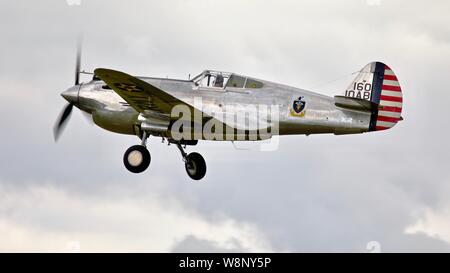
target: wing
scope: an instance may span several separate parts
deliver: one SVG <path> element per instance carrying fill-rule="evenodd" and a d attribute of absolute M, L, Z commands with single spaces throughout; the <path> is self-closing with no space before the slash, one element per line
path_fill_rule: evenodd
<path fill-rule="evenodd" d="M 94 71 L 95 75 L 102 80 L 125 100 L 129 104 L 140 113 L 144 113 L 148 112 L 152 113 L 156 112 L 165 115 L 170 115 L 172 108 L 176 105 L 182 104 L 191 107 L 191 106 L 178 99 L 164 91 L 140 79 L 122 72 L 108 69 L 99 68 Z"/>

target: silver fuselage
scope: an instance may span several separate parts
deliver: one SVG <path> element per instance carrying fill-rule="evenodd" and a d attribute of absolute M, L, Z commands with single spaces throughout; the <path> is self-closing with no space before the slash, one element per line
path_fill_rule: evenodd
<path fill-rule="evenodd" d="M 279 106 L 279 135 L 312 134 L 321 134 L 325 133 L 344 134 L 362 133 L 368 131 L 371 116 L 369 112 L 350 110 L 335 106 L 335 98 L 300 89 L 263 80 L 258 80 L 264 83 L 263 87 L 258 89 L 244 88 L 237 89 L 228 87 L 220 89 L 197 86 L 193 81 L 155 78 L 138 77 L 143 80 L 177 98 L 182 101 L 192 105 L 196 97 L 201 97 L 203 107 L 200 111 L 208 112 L 208 110 L 221 108 L 232 105 L 236 109 L 243 109 L 255 104 L 268 106 L 275 105 Z M 95 123 L 102 128 L 112 132 L 124 134 L 139 135 L 139 130 L 142 119 L 139 113 L 114 91 L 108 88 L 104 82 L 98 79 L 69 88 L 68 92 L 76 95 L 75 106 L 91 115 Z M 292 102 L 297 98 L 302 96 L 306 102 L 305 114 L 301 117 L 291 115 Z"/>

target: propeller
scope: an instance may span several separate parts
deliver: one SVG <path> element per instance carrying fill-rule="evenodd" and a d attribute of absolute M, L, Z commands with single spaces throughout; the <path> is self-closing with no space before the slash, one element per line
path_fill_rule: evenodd
<path fill-rule="evenodd" d="M 54 127 L 54 138 L 56 142 L 59 138 L 71 114 L 73 108 L 73 104 L 72 103 L 68 103 L 70 104 L 67 104 L 61 113 L 59 118 L 56 123 Z"/>
<path fill-rule="evenodd" d="M 81 58 L 81 41 L 79 41 L 77 47 L 76 59 L 75 74 L 75 85 L 79 85 L 80 74 Z"/>
<path fill-rule="evenodd" d="M 70 89 L 64 92 L 63 92 L 62 96 L 68 100 L 69 102 L 64 108 L 60 114 L 58 119 L 54 127 L 54 138 L 56 142 L 59 138 L 69 119 L 74 105 L 72 100 L 68 99 L 71 94 L 69 93 L 74 91 Z M 80 78 L 81 54 L 81 40 L 79 40 L 77 47 L 76 59 L 75 72 L 75 85 L 78 89 Z"/>

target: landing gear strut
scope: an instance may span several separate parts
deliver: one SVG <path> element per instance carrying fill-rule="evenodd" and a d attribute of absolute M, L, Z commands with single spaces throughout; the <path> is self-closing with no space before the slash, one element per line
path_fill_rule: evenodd
<path fill-rule="evenodd" d="M 180 143 L 176 144 L 182 155 L 185 166 L 186 171 L 190 178 L 194 180 L 200 180 L 205 176 L 206 172 L 206 163 L 204 159 L 200 154 L 195 152 L 188 154 L 186 153 Z"/>
<path fill-rule="evenodd" d="M 125 153 L 123 159 L 124 164 L 127 169 L 131 172 L 136 173 L 140 173 L 146 170 L 149 166 L 151 161 L 151 157 L 149 152 L 147 148 L 146 149 L 146 144 L 148 136 L 147 132 L 144 131 L 142 139 L 141 145 L 135 145 L 129 148 Z"/>

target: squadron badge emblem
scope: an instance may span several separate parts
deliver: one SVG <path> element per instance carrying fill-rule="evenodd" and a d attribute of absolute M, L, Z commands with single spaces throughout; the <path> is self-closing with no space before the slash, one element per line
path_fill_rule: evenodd
<path fill-rule="evenodd" d="M 303 96 L 302 96 L 297 99 L 293 101 L 292 107 L 290 110 L 291 116 L 302 117 L 304 117 L 306 111 L 305 110 L 306 102 Z"/>

